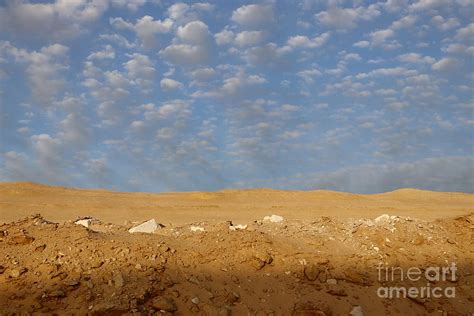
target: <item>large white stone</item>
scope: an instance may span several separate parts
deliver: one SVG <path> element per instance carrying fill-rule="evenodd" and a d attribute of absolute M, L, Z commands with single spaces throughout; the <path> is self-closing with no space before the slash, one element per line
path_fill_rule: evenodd
<path fill-rule="evenodd" d="M 161 228 L 155 220 L 156 219 L 151 219 L 141 224 L 130 229 L 129 228 L 129 233 L 154 233 L 157 229 Z"/>
<path fill-rule="evenodd" d="M 192 232 L 203 232 L 206 230 L 202 227 L 198 226 L 191 226 L 190 229 Z"/>
<path fill-rule="evenodd" d="M 277 215 L 272 214 L 274 215 L 268 216 L 266 216 L 262 219 L 265 221 L 269 221 L 273 223 L 275 223 L 283 221 L 285 219 L 281 216 Z"/>
<path fill-rule="evenodd" d="M 75 221 L 75 224 L 85 226 L 83 227 L 89 228 L 92 222 L 92 219 L 82 219 Z"/>
<path fill-rule="evenodd" d="M 373 220 L 377 223 L 383 222 L 387 222 L 390 221 L 390 216 L 387 214 L 383 214 Z"/>

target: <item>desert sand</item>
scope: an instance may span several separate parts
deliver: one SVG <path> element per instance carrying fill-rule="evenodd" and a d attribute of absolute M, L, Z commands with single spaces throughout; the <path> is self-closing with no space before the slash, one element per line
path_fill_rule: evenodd
<path fill-rule="evenodd" d="M 406 189 L 381 194 L 363 195 L 325 191 L 282 191 L 266 189 L 179 193 L 130 193 L 57 187 L 28 183 L 2 183 L 0 187 L 0 240 L 0 316 L 18 313 L 28 314 L 159 315 L 163 314 L 194 315 L 471 315 L 474 308 L 474 195 Z M 380 267 L 403 269 L 418 268 L 423 273 L 433 268 L 452 267 L 453 262 L 457 270 L 446 279 L 429 280 L 424 275 L 417 281 L 381 278 Z M 396 298 L 380 298 L 380 289 L 390 287 L 438 288 L 456 290 L 453 298 L 445 291 L 441 297 L 412 296 Z M 129 233 L 129 229 L 149 219 L 154 219 L 164 226 L 151 233 Z M 85 216 L 91 217 L 89 227 L 80 226 L 74 221 Z M 277 222 L 262 219 L 274 213 L 284 219 Z"/>

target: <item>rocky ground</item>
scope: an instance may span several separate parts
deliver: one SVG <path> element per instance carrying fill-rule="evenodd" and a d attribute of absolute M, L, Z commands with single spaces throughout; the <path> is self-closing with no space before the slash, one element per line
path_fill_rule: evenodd
<path fill-rule="evenodd" d="M 0 225 L 0 315 L 25 314 L 69 314 L 118 315 L 125 314 L 148 315 L 153 314 L 202 315 L 471 315 L 474 311 L 474 214 L 453 218 L 428 221 L 394 216 L 381 216 L 376 219 L 336 219 L 324 216 L 312 221 L 283 220 L 279 222 L 257 221 L 238 227 L 229 222 L 215 223 L 202 222 L 185 225 L 164 227 L 151 234 L 127 232 L 135 223 L 120 225 L 103 223 L 95 219 L 88 228 L 73 222 L 52 223 L 38 215 Z M 380 280 L 377 267 L 418 267 L 422 269 L 448 266 L 454 261 L 457 267 L 456 278 L 430 282 L 423 278 L 416 282 L 395 280 L 391 281 Z M 455 288 L 455 298 L 380 298 L 377 294 L 379 287 L 402 286 Z"/>

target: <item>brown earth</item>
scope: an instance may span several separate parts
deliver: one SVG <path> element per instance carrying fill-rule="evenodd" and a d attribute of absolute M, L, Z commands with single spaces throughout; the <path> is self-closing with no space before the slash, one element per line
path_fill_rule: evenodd
<path fill-rule="evenodd" d="M 123 314 L 228 315 L 471 315 L 474 311 L 474 232 L 473 194 L 441 193 L 407 189 L 378 195 L 359 195 L 322 191 L 229 190 L 212 193 L 170 193 L 164 194 L 122 193 L 99 190 L 79 190 L 22 183 L 0 184 L 0 222 L 5 222 L 0 227 L 0 315 L 31 314 L 119 315 Z M 402 287 L 455 289 L 455 297 L 433 297 L 381 298 L 376 294 L 380 287 Z M 419 268 L 422 274 L 419 281 L 400 280 L 399 275 L 388 281 L 379 273 L 380 265 L 388 268 L 401 267 L 405 272 L 410 268 Z M 145 220 L 153 218 L 166 226 L 152 234 L 128 233 L 135 221 Z M 427 280 L 426 270 L 451 266 L 454 261 L 458 269 L 445 280 Z M 76 217 L 86 215 L 97 218 L 89 228 L 74 224 Z M 265 215 L 280 214 L 285 219 L 277 223 L 261 220 Z M 246 229 L 236 230 L 228 220 L 247 225 Z M 198 226 L 205 231 L 192 231 L 191 226 Z M 25 215 L 41 212 L 44 217 Z"/>

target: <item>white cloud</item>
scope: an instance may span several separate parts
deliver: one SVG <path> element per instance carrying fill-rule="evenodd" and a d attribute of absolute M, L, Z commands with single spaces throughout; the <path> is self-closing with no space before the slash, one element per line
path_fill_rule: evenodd
<path fill-rule="evenodd" d="M 8 54 L 14 57 L 17 62 L 23 63 L 27 63 L 26 72 L 32 91 L 33 97 L 42 104 L 47 105 L 51 104 L 56 96 L 62 91 L 65 84 L 65 80 L 61 73 L 69 67 L 65 62 L 69 48 L 63 45 L 55 44 L 41 48 L 39 51 L 28 51 L 23 49 L 19 49 L 15 47 L 8 42 L 0 42 L 0 50 L 4 51 Z"/>
<path fill-rule="evenodd" d="M 344 30 L 347 29 L 351 29 L 355 27 L 359 21 L 369 21 L 375 18 L 380 15 L 380 12 L 377 4 L 373 4 L 366 7 L 361 6 L 354 8 L 340 8 L 335 6 L 331 6 L 327 11 L 321 11 L 315 15 L 316 19 L 322 24 L 328 27 Z"/>
<path fill-rule="evenodd" d="M 239 46 L 243 47 L 244 46 L 252 46 L 258 44 L 263 41 L 264 37 L 264 33 L 261 31 L 244 31 L 239 33 L 238 33 L 235 38 L 235 43 Z"/>
<path fill-rule="evenodd" d="M 219 45 L 224 45 L 233 43 L 235 35 L 234 32 L 231 31 L 227 29 L 225 29 L 218 33 L 217 33 L 214 35 L 216 43 Z"/>
<path fill-rule="evenodd" d="M 470 23 L 470 24 L 462 28 L 458 29 L 456 34 L 455 38 L 459 40 L 474 41 L 474 23 Z"/>
<path fill-rule="evenodd" d="M 216 75 L 216 71 L 212 68 L 199 68 L 190 73 L 192 74 L 191 75 L 194 80 L 200 81 L 204 81 L 208 80 L 214 76 Z"/>
<path fill-rule="evenodd" d="M 380 76 L 412 76 L 418 74 L 416 70 L 404 68 L 405 67 L 396 67 L 392 68 L 381 68 L 373 70 L 367 73 L 360 73 L 355 76 L 357 79 L 361 79 Z"/>
<path fill-rule="evenodd" d="M 94 52 L 90 54 L 87 58 L 88 60 L 101 59 L 114 59 L 115 57 L 115 51 L 111 45 L 106 45 L 103 50 Z"/>
<path fill-rule="evenodd" d="M 441 59 L 432 65 L 432 69 L 436 71 L 443 72 L 448 72 L 452 71 L 456 69 L 460 66 L 460 61 L 454 58 L 447 57 Z"/>
<path fill-rule="evenodd" d="M 439 30 L 446 31 L 453 28 L 457 27 L 460 25 L 459 21 L 455 18 L 444 19 L 442 16 L 438 15 L 436 16 L 435 16 L 431 19 L 432 23 L 436 25 L 436 26 Z"/>
<path fill-rule="evenodd" d="M 413 15 L 410 15 L 403 17 L 398 20 L 393 22 L 390 27 L 391 29 L 396 30 L 405 28 L 409 28 L 415 25 L 416 21 L 417 21 L 417 17 Z"/>
<path fill-rule="evenodd" d="M 185 66 L 207 63 L 209 60 L 211 52 L 211 48 L 210 33 L 206 24 L 201 21 L 192 21 L 183 26 L 178 28 L 177 33 L 177 38 L 183 43 L 176 43 L 175 42 L 164 49 L 160 51 L 160 55 L 165 59 L 174 64 Z"/>
<path fill-rule="evenodd" d="M 287 59 L 285 59 L 289 52 L 291 52 L 291 47 L 287 46 L 280 47 L 274 43 L 268 43 L 263 46 L 253 47 L 247 50 L 245 56 L 246 59 L 250 64 L 274 67 L 286 66 L 284 65 L 289 62 Z"/>
<path fill-rule="evenodd" d="M 370 43 L 371 42 L 363 40 L 365 41 L 360 41 L 353 44 L 354 47 L 363 48 L 365 48 L 370 46 Z"/>
<path fill-rule="evenodd" d="M 292 47 L 298 47 L 315 48 L 319 47 L 325 44 L 329 38 L 331 33 L 327 32 L 311 39 L 305 36 L 301 36 L 301 35 L 290 37 L 287 42 L 288 45 Z"/>
<path fill-rule="evenodd" d="M 398 59 L 403 62 L 414 63 L 426 63 L 431 64 L 435 62 L 435 60 L 433 57 L 427 56 L 422 56 L 421 54 L 415 53 L 408 53 L 399 56 Z"/>
<path fill-rule="evenodd" d="M 446 47 L 442 48 L 442 51 L 447 53 L 456 54 L 463 54 L 474 55 L 474 46 L 468 46 L 460 44 L 454 43 L 455 44 L 450 44 Z"/>
<path fill-rule="evenodd" d="M 138 19 L 135 24 L 126 21 L 121 18 L 114 18 L 110 19 L 110 24 L 119 29 L 127 29 L 135 32 L 140 40 L 142 45 L 145 49 L 152 49 L 158 47 L 157 33 L 168 33 L 173 25 L 173 21 L 171 19 L 167 19 L 163 21 L 159 20 L 154 20 L 154 18 L 148 15 Z"/>
<path fill-rule="evenodd" d="M 381 45 L 383 43 L 389 38 L 393 37 L 395 33 L 394 32 L 393 30 L 389 29 L 385 29 L 383 30 L 375 31 L 370 33 L 370 36 L 372 40 L 372 43 L 377 46 L 377 45 Z"/>
<path fill-rule="evenodd" d="M 208 44 L 210 37 L 210 33 L 206 24 L 201 21 L 195 21 L 188 23 L 184 26 L 180 26 L 177 30 L 177 36 L 182 40 L 187 43 L 191 44 L 204 46 Z"/>
<path fill-rule="evenodd" d="M 160 81 L 160 85 L 162 89 L 166 91 L 178 89 L 182 89 L 183 88 L 183 84 L 180 82 L 169 78 L 165 78 Z"/>
<path fill-rule="evenodd" d="M 129 79 L 134 83 L 140 86 L 146 91 L 152 86 L 155 73 L 155 69 L 151 61 L 148 56 L 139 53 L 135 53 L 130 57 L 132 58 L 123 65 L 127 71 Z"/>
<path fill-rule="evenodd" d="M 180 24 L 190 22 L 198 19 L 202 13 L 208 13 L 214 10 L 214 5 L 207 3 L 197 3 L 190 5 L 183 3 L 175 3 L 168 8 L 167 13 L 170 18 L 176 21 Z"/>
<path fill-rule="evenodd" d="M 453 3 L 449 0 L 420 0 L 410 5 L 409 9 L 415 11 L 424 11 L 432 9 L 451 5 Z"/>
<path fill-rule="evenodd" d="M 174 64 L 181 65 L 194 65 L 207 63 L 210 57 L 210 53 L 207 47 L 201 46 L 192 45 L 184 44 L 173 44 L 163 49 L 160 53 L 164 58 Z"/>
<path fill-rule="evenodd" d="M 253 88 L 257 85 L 265 84 L 267 81 L 265 78 L 259 75 L 249 75 L 245 73 L 241 68 L 235 76 L 224 79 L 222 86 L 218 87 L 216 90 L 207 92 L 199 91 L 193 93 L 192 97 L 240 97 L 245 98 L 247 90 Z"/>
<path fill-rule="evenodd" d="M 297 73 L 297 76 L 301 77 L 307 84 L 311 84 L 314 83 L 314 77 L 322 75 L 320 71 L 316 69 L 310 69 L 306 70 L 300 71 Z"/>
<path fill-rule="evenodd" d="M 250 28 L 266 26 L 274 21 L 274 17 L 273 8 L 269 5 L 262 5 L 252 4 L 250 5 L 245 5 L 235 10 L 232 15 L 231 19 L 235 22 L 245 27 L 249 27 Z"/>

